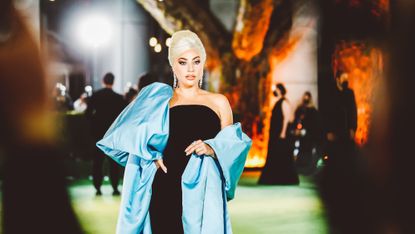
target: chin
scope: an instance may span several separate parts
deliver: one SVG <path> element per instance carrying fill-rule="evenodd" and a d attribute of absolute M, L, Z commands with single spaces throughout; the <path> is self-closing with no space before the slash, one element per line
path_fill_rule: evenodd
<path fill-rule="evenodd" d="M 182 83 L 187 87 L 191 87 L 199 85 L 198 84 L 197 80 L 192 81 L 188 80 L 186 80 Z"/>

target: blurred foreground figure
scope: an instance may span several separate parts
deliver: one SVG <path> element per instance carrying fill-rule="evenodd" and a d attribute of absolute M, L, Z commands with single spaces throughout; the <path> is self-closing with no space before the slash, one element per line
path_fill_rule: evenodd
<path fill-rule="evenodd" d="M 415 158 L 414 149 L 414 136 L 415 128 L 413 124 L 415 117 L 415 107 L 413 100 L 415 81 L 415 31 L 413 26 L 415 22 L 415 1 L 403 0 L 391 1 L 391 31 L 388 43 L 389 54 L 387 68 L 387 75 L 384 87 L 385 93 L 380 93 L 377 108 L 378 113 L 372 127 L 374 136 L 370 155 L 368 155 L 369 164 L 377 190 L 371 195 L 378 201 L 377 205 L 382 211 L 375 210 L 374 214 L 383 214 L 378 219 L 377 226 L 382 230 L 376 233 L 415 233 L 415 194 L 413 186 Z"/>
<path fill-rule="evenodd" d="M 55 143 L 54 129 L 55 123 L 52 116 L 50 99 L 47 95 L 48 91 L 45 72 L 36 43 L 23 20 L 13 7 L 12 1 L 0 1 L 0 8 L 0 113 L 0 157 L 3 162 L 2 211 L 2 232 L 6 234 L 13 233 L 69 233 L 73 234 L 82 233 L 81 228 L 73 212 L 68 195 L 66 190 L 62 164 Z M 21 94 L 22 87 L 26 88 L 25 93 Z"/>
<path fill-rule="evenodd" d="M 415 105 L 413 105 L 413 98 L 415 82 L 415 35 L 414 31 L 415 17 L 415 1 L 403 0 L 390 1 L 390 30 L 388 35 L 383 35 L 386 42 L 385 50 L 387 54 L 386 69 L 386 76 L 377 92 L 373 119 L 367 145 L 358 154 L 353 150 L 347 151 L 347 144 L 340 145 L 334 150 L 340 156 L 333 161 L 333 155 L 329 160 L 322 183 L 322 197 L 327 210 L 330 227 L 330 233 L 353 233 L 400 234 L 415 233 L 415 194 L 413 184 L 415 159 L 414 154 L 414 139 L 412 135 L 415 131 L 415 127 L 412 123 L 415 118 Z"/>

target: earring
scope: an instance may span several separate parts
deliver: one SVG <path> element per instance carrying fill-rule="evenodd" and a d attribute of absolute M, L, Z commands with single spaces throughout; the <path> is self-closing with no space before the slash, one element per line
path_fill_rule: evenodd
<path fill-rule="evenodd" d="M 174 74 L 173 88 L 177 88 L 178 87 L 178 83 L 176 75 Z"/>
<path fill-rule="evenodd" d="M 202 88 L 203 80 L 203 75 L 199 81 L 199 88 Z"/>

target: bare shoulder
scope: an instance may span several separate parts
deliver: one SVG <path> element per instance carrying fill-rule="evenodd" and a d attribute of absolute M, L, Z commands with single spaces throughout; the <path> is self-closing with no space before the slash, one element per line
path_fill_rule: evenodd
<path fill-rule="evenodd" d="M 220 117 L 221 121 L 221 127 L 223 128 L 233 123 L 232 110 L 229 102 L 226 96 L 222 94 L 209 92 L 206 91 L 205 96 L 206 94 L 208 98 L 212 104 L 215 108 Z"/>
<path fill-rule="evenodd" d="M 213 101 L 217 104 L 219 108 L 226 108 L 230 107 L 229 101 L 228 100 L 226 96 L 222 94 L 217 93 L 213 93 L 212 95 Z"/>
<path fill-rule="evenodd" d="M 291 107 L 291 103 L 286 99 L 284 99 L 284 101 L 282 103 L 283 108 L 290 109 Z"/>
<path fill-rule="evenodd" d="M 204 90 L 204 95 L 209 99 L 211 103 L 215 105 L 217 109 L 225 109 L 229 107 L 230 109 L 230 105 L 228 100 L 226 96 L 222 94 L 205 91 Z"/>

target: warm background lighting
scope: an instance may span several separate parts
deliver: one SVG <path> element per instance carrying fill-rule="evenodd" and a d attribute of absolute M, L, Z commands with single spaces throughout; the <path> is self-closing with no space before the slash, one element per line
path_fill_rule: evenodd
<path fill-rule="evenodd" d="M 373 107 L 376 88 L 381 80 L 383 68 L 383 56 L 381 50 L 372 46 L 366 42 L 353 41 L 347 42 L 343 41 L 337 45 L 334 58 L 333 66 L 333 70 L 343 69 L 349 76 L 349 87 L 354 90 L 357 107 L 358 119 L 358 126 L 356 131 L 355 140 L 357 144 L 364 145 L 367 141 L 370 129 L 369 129 L 373 114 Z"/>
<path fill-rule="evenodd" d="M 165 43 L 167 47 L 169 47 L 171 43 L 171 37 L 170 37 L 168 38 L 167 38 Z"/>
<path fill-rule="evenodd" d="M 161 52 L 162 48 L 160 44 L 156 44 L 154 48 L 154 51 L 157 53 Z"/>
<path fill-rule="evenodd" d="M 157 39 L 155 37 L 151 37 L 149 41 L 149 45 L 152 47 L 155 47 L 158 43 Z"/>

